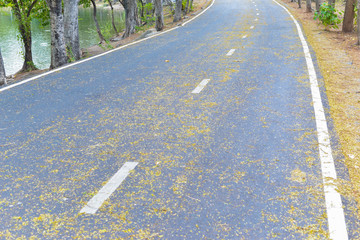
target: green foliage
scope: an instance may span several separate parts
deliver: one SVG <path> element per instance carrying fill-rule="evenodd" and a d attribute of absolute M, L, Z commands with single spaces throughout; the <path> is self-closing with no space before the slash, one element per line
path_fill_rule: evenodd
<path fill-rule="evenodd" d="M 319 19 L 323 25 L 327 28 L 327 27 L 334 28 L 338 29 L 340 27 L 338 26 L 342 21 L 340 17 L 341 12 L 335 9 L 333 5 L 326 3 L 322 3 L 324 4 L 321 4 L 319 12 L 315 12 L 314 17 L 315 21 L 317 19 Z"/>
<path fill-rule="evenodd" d="M 355 15 L 354 16 L 354 24 L 356 27 L 358 20 L 358 7 L 356 3 L 354 6 Z"/>
<path fill-rule="evenodd" d="M 156 18 L 153 13 L 154 13 L 154 7 L 152 3 L 148 3 L 143 5 L 139 5 L 140 12 L 143 12 L 144 14 L 144 16 L 141 16 L 141 21 L 145 23 L 146 24 L 150 23 L 150 24 L 155 22 Z"/>
<path fill-rule="evenodd" d="M 33 62 L 29 61 L 28 63 L 27 61 L 28 68 L 26 70 L 28 71 L 37 70 L 37 68 Z"/>
<path fill-rule="evenodd" d="M 186 4 L 187 0 L 182 0 L 182 10 L 184 11 L 186 7 Z"/>

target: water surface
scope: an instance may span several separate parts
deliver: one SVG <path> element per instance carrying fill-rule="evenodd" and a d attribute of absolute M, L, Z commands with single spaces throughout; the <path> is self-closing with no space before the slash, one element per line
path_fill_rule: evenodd
<path fill-rule="evenodd" d="M 10 9 L 0 9 L 0 45 L 5 66 L 6 75 L 11 75 L 20 70 L 23 64 L 23 44 L 19 36 L 18 26 L 14 15 Z M 42 26 L 38 20 L 34 19 L 32 22 L 32 32 L 33 44 L 32 42 L 33 59 L 36 66 L 40 69 L 44 69 L 50 67 L 50 42 L 51 38 L 50 33 L 50 26 Z M 81 48 L 86 48 L 96 44 L 99 42 L 99 38 L 97 34 L 95 24 L 92 15 L 92 8 L 79 8 L 79 28 L 80 44 Z M 114 34 L 111 23 L 111 11 L 103 8 L 98 8 L 97 15 L 98 20 L 104 35 L 108 38 Z M 115 22 L 118 30 L 124 28 L 124 13 L 121 11 L 115 11 Z"/>

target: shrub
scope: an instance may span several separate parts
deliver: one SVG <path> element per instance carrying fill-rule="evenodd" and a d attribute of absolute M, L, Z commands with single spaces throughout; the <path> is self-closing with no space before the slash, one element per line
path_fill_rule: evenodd
<path fill-rule="evenodd" d="M 319 19 L 323 25 L 327 28 L 334 28 L 338 29 L 339 28 L 338 24 L 340 24 L 342 20 L 338 17 L 341 13 L 341 12 L 335 9 L 333 5 L 327 3 L 323 3 L 320 7 L 319 12 L 315 12 L 314 17 L 315 21 L 317 19 Z"/>

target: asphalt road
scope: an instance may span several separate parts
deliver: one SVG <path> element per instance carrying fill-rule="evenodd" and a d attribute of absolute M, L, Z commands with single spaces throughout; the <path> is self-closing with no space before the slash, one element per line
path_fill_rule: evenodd
<path fill-rule="evenodd" d="M 188 24 L 173 31 L 46 76 L 0 93 L 0 238 L 5 239 L 25 238 L 56 239 L 115 239 L 329 239 L 329 233 L 314 111 L 307 67 L 302 46 L 294 23 L 287 13 L 273 1 L 245 0 L 216 0 L 215 4 L 201 16 Z M 344 192 L 343 201 L 347 230 L 350 239 L 358 238 L 358 221 L 355 217 L 356 208 L 350 196 Z M 341 163 L 342 159 L 330 121 L 335 160 L 340 181 L 348 187 L 346 170 Z M 327 97 L 322 93 L 325 106 Z M 95 204 L 88 202 L 94 197 Z"/>

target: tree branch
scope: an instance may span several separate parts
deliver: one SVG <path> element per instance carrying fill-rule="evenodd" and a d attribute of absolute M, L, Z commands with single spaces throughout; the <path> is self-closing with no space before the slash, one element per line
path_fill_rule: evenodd
<path fill-rule="evenodd" d="M 34 0 L 30 6 L 27 13 L 27 17 L 29 17 L 33 8 L 38 1 L 39 0 Z"/>

